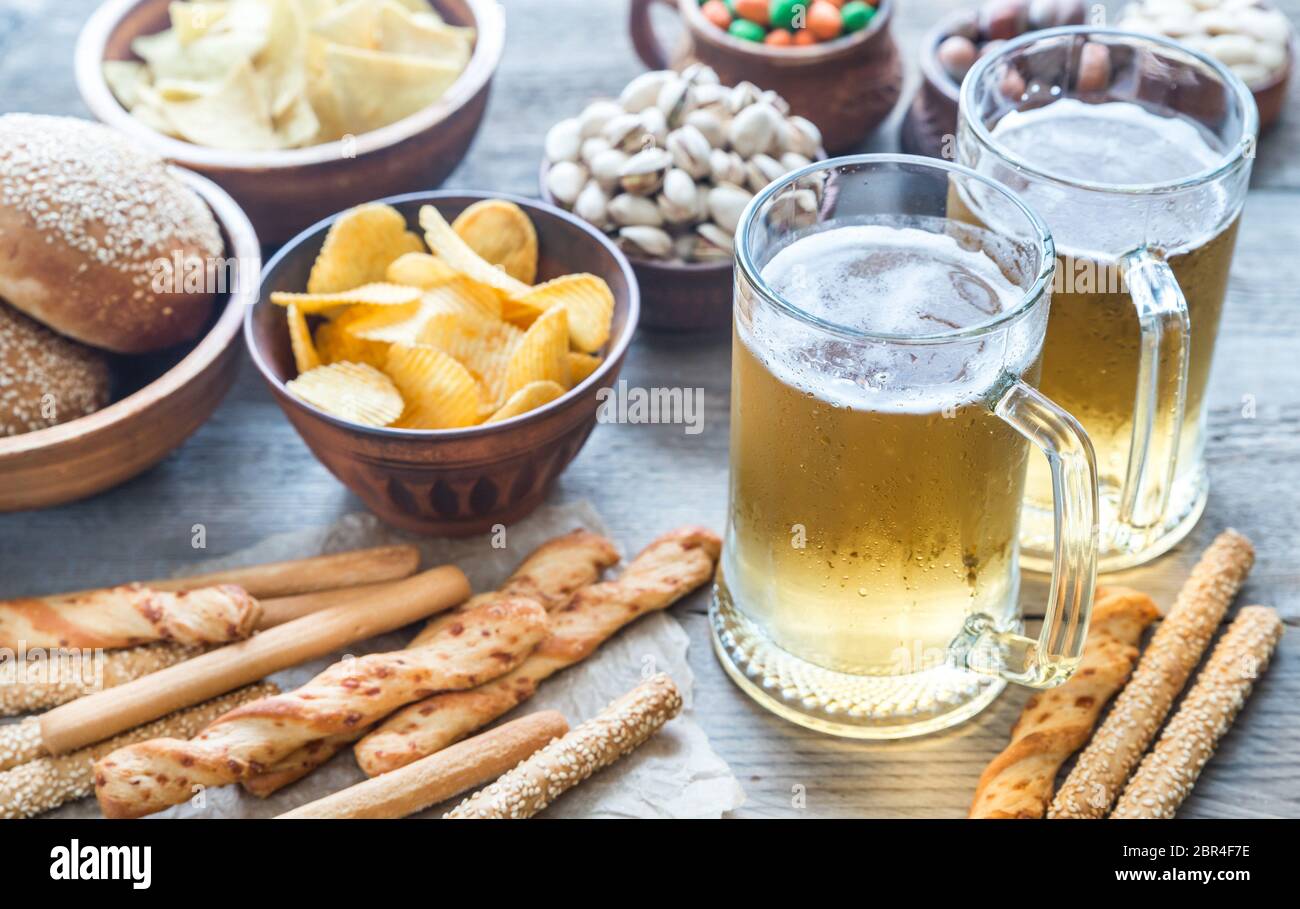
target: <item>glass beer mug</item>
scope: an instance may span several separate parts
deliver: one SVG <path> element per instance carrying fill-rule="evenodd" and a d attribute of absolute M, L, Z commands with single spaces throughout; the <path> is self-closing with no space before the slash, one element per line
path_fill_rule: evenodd
<path fill-rule="evenodd" d="M 861 738 L 893 738 L 925 733 L 965 720 L 987 705 L 1009 681 L 1045 688 L 1067 679 L 1082 654 L 1095 581 L 1097 492 L 1092 448 L 1077 422 L 1035 389 L 1055 257 L 1046 225 L 1004 188 L 955 164 L 908 156 L 870 155 L 816 163 L 773 183 L 751 201 L 737 232 L 731 412 L 730 504 L 723 556 L 710 613 L 716 651 L 729 674 L 753 698 L 779 715 L 818 730 Z M 1046 455 L 1056 490 L 1055 566 L 1043 630 L 1037 641 L 1020 634 L 1018 536 L 1025 471 L 1033 445 Z M 950 219 L 947 200 L 953 187 L 998 194 L 1018 216 L 992 230 Z"/>
<path fill-rule="evenodd" d="M 1074 27 L 1032 33 L 983 58 L 962 83 L 957 143 L 960 162 L 1012 189 L 1047 222 L 1054 236 L 1058 258 L 1039 389 L 1081 420 L 1095 447 L 1099 472 L 1101 519 L 1099 562 L 1103 572 L 1139 565 L 1167 551 L 1191 530 L 1204 508 L 1207 492 L 1205 461 L 1206 390 L 1257 129 L 1256 107 L 1247 86 L 1215 60 L 1167 40 L 1110 30 Z M 1051 475 L 1039 465 L 1030 465 L 1021 540 L 1027 567 L 1044 568 L 1051 553 L 1052 511 Z M 954 200 L 962 219 L 1000 229 L 999 199 L 990 197 L 983 206 L 970 199 Z"/>

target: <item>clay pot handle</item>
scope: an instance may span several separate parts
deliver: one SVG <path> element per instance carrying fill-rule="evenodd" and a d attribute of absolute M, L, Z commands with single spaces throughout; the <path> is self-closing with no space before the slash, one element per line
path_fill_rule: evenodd
<path fill-rule="evenodd" d="M 653 70 L 661 70 L 670 68 L 668 56 L 655 34 L 650 18 L 651 8 L 660 5 L 673 10 L 678 10 L 675 0 L 632 0 L 630 7 L 629 29 L 636 53 L 647 67 Z"/>

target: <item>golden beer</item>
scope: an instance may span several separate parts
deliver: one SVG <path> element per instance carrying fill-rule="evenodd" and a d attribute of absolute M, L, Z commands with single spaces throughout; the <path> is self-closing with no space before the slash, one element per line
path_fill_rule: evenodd
<path fill-rule="evenodd" d="M 1191 329 L 1184 405 L 1185 417 L 1177 444 L 1160 434 L 1174 432 L 1169 422 L 1154 424 L 1154 450 L 1176 450 L 1179 464 L 1170 498 L 1168 522 L 1175 523 L 1194 508 L 1202 487 L 1205 397 L 1238 225 L 1223 188 L 1211 185 L 1196 194 L 1171 200 L 1152 193 L 1089 199 L 1048 182 L 1025 179 L 1011 185 L 1053 228 L 1058 256 L 1039 388 L 1082 422 L 1096 451 L 1103 522 L 1114 525 L 1129 467 L 1143 337 L 1139 319 L 1121 263 L 1124 254 L 1155 240 L 1184 296 Z M 1183 178 L 1211 166 L 1221 155 L 1204 132 L 1185 118 L 1160 116 L 1128 101 L 1090 104 L 1067 98 L 1043 108 L 1010 114 L 993 130 L 993 137 L 1009 152 L 1040 163 L 1051 175 L 1120 186 L 1144 185 Z M 1030 462 L 1026 502 L 1036 513 L 1039 535 L 1050 541 L 1051 479 L 1046 464 Z M 1180 374 L 1175 337 L 1164 336 L 1155 378 L 1165 398 L 1175 395 Z M 950 193 L 952 216 L 986 226 L 996 225 L 996 214 L 972 210 L 972 201 Z"/>

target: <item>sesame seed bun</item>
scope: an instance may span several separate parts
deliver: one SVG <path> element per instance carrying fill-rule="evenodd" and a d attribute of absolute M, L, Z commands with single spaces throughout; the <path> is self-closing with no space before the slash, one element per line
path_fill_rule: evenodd
<path fill-rule="evenodd" d="M 67 422 L 95 411 L 109 403 L 110 376 L 105 354 L 64 338 L 0 301 L 0 437 L 11 436 Z"/>
<path fill-rule="evenodd" d="M 213 298 L 208 288 L 191 282 L 189 294 L 182 279 L 173 284 L 170 275 L 203 274 L 224 248 L 216 222 L 204 203 L 169 171 L 163 161 L 105 126 L 74 118 L 9 113 L 0 117 L 0 298 L 62 334 L 105 350 L 134 353 L 161 349 L 196 337 L 209 319 Z"/>

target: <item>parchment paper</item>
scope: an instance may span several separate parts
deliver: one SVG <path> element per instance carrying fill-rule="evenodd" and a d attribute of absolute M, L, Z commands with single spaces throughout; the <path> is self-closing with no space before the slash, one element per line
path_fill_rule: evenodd
<path fill-rule="evenodd" d="M 597 714 L 604 706 L 656 671 L 668 672 L 682 692 L 686 705 L 683 712 L 640 749 L 563 795 L 542 817 L 715 818 L 740 806 L 745 794 L 727 764 L 714 751 L 691 711 L 693 676 L 686 658 L 689 640 L 678 621 L 665 613 L 643 617 L 616 635 L 587 660 L 544 681 L 535 695 L 498 723 L 540 709 L 559 709 L 573 726 Z M 579 527 L 606 534 L 600 515 L 586 502 L 545 507 L 505 531 L 505 541 L 486 536 L 456 540 L 432 540 L 411 537 L 382 525 L 372 514 L 350 514 L 329 527 L 276 535 L 246 550 L 191 565 L 186 573 L 309 556 L 329 552 L 401 542 L 419 545 L 423 567 L 452 562 L 466 571 L 475 592 L 494 589 L 534 547 L 551 537 Z M 154 816 L 164 818 L 210 817 L 231 818 L 271 817 L 365 779 L 348 748 L 309 776 L 262 801 L 235 785 L 204 791 L 198 804 L 187 802 Z M 270 676 L 285 690 L 297 687 L 338 659 L 343 652 Z M 345 652 L 356 655 L 402 648 L 417 626 L 356 644 Z M 84 799 L 49 815 L 57 817 L 99 817 L 94 799 Z M 435 818 L 458 802 L 458 798 L 417 816 Z M 636 553 L 621 552 L 625 559 Z"/>

